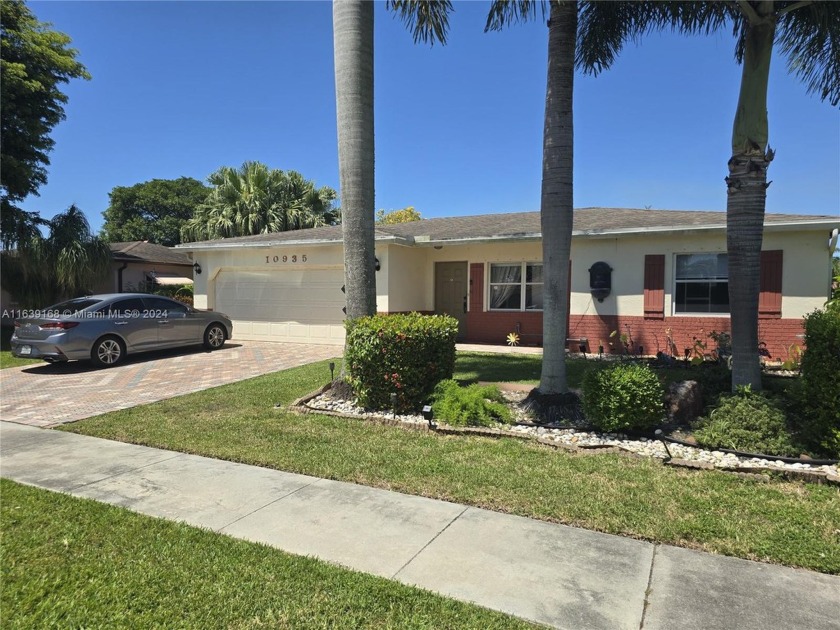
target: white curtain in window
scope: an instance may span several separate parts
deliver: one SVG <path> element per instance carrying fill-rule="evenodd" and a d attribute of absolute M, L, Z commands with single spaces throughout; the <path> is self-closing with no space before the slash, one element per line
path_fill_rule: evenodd
<path fill-rule="evenodd" d="M 491 309 L 503 308 L 506 302 L 517 292 L 521 290 L 521 265 L 491 265 L 491 275 L 490 282 L 491 286 L 490 305 Z"/>

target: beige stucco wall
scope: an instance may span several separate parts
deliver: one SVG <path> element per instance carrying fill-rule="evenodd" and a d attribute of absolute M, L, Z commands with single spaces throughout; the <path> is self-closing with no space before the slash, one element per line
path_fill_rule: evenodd
<path fill-rule="evenodd" d="M 434 266 L 429 261 L 429 253 L 431 249 L 409 247 L 397 245 L 391 245 L 384 249 L 384 257 L 379 257 L 383 264 L 384 282 L 377 281 L 378 295 L 378 311 L 397 312 L 432 310 L 428 302 L 427 296 L 431 289 L 432 278 L 428 270 Z"/>
<path fill-rule="evenodd" d="M 818 308 L 822 308 L 830 293 L 831 277 L 831 254 L 828 249 L 828 233 L 820 232 L 789 232 L 764 234 L 763 250 L 783 250 L 782 305 L 782 318 L 799 318 Z"/>
<path fill-rule="evenodd" d="M 571 310 L 572 314 L 629 315 L 643 315 L 644 257 L 648 254 L 664 254 L 666 258 L 665 293 L 665 313 L 673 315 L 673 304 L 675 254 L 685 253 L 726 252 L 725 234 L 688 233 L 684 234 L 625 235 L 618 238 L 575 237 L 572 244 Z M 400 256 L 400 266 L 410 269 L 411 276 L 402 276 L 392 267 L 390 285 L 399 291 L 401 308 L 392 310 L 430 310 L 434 308 L 434 262 L 465 260 L 471 263 L 508 262 L 539 262 L 542 258 L 542 245 L 537 242 L 445 246 L 441 249 L 425 248 L 406 249 Z M 786 232 L 765 233 L 763 250 L 784 250 L 782 318 L 798 318 L 823 305 L 827 295 L 830 281 L 830 258 L 827 247 L 827 236 L 819 232 Z M 588 269 L 597 261 L 607 262 L 612 268 L 612 294 L 601 303 L 591 297 Z M 409 282 L 401 282 L 401 277 L 409 277 L 422 288 L 422 295 L 413 295 Z M 487 276 L 485 272 L 483 292 L 485 310 L 487 306 Z"/>
<path fill-rule="evenodd" d="M 666 258 L 665 279 L 665 313 L 670 317 L 673 313 L 674 269 L 676 253 L 722 252 L 726 250 L 725 233 L 688 232 L 681 234 L 658 234 L 624 235 L 619 238 L 576 237 L 572 244 L 571 312 L 576 315 L 643 316 L 644 257 L 648 254 L 664 254 Z M 434 309 L 434 281 L 435 263 L 461 261 L 469 263 L 538 262 L 542 260 L 542 244 L 536 241 L 513 243 L 490 243 L 466 245 L 420 246 L 409 247 L 391 244 L 378 244 L 375 251 L 382 268 L 376 275 L 377 289 L 377 310 L 388 312 Z M 830 281 L 830 259 L 825 231 L 770 231 L 765 234 L 763 250 L 784 250 L 782 318 L 799 318 L 824 304 Z M 215 308 L 214 280 L 222 270 L 267 271 L 293 267 L 339 270 L 343 268 L 343 249 L 341 244 L 265 248 L 256 247 L 194 252 L 192 257 L 202 265 L 202 273 L 194 275 L 195 305 L 199 308 Z M 604 261 L 612 267 L 612 294 L 602 302 L 594 301 L 590 294 L 588 269 L 597 261 Z M 485 311 L 487 307 L 487 272 L 482 289 Z"/>

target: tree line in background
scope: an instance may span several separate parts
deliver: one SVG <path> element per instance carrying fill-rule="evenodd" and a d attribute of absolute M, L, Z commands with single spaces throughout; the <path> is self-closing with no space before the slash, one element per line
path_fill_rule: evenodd
<path fill-rule="evenodd" d="M 208 177 L 209 187 L 192 178 L 183 177 L 175 180 L 157 179 L 127 187 L 118 186 L 111 191 L 109 208 L 104 211 L 103 237 L 110 242 L 144 240 L 167 246 L 188 242 L 283 231 L 337 224 L 341 221 L 340 209 L 335 206 L 336 191 L 327 186 L 319 187 L 296 171 L 273 169 L 259 162 L 247 161 L 240 168 L 222 167 Z"/>

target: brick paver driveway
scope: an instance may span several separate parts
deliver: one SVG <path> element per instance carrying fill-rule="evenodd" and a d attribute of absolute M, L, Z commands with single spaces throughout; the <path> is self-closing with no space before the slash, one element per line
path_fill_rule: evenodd
<path fill-rule="evenodd" d="M 217 351 L 209 352 L 193 349 L 150 353 L 127 357 L 126 363 L 110 369 L 96 369 L 86 362 L 72 362 L 57 364 L 36 363 L 30 366 L 0 370 L 0 420 L 42 427 L 48 427 L 242 380 L 340 355 L 342 347 L 301 344 L 239 341 L 233 340 Z M 324 382 L 329 381 L 329 373 L 325 371 Z"/>

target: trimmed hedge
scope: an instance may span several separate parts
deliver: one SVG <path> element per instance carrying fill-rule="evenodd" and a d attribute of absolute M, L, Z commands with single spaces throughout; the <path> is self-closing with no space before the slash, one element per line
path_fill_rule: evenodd
<path fill-rule="evenodd" d="M 583 383 L 583 409 L 587 419 L 598 429 L 609 432 L 628 430 L 638 431 L 652 428 L 661 423 L 664 417 L 663 388 L 656 374 L 646 365 L 631 363 L 621 363 L 608 368 L 590 371 L 585 375 Z"/>
<path fill-rule="evenodd" d="M 805 317 L 805 350 L 802 356 L 801 369 L 801 385 L 794 393 L 794 408 L 791 414 L 803 441 L 816 452 L 835 458 L 840 458 L 840 301 L 828 305 L 826 309 L 814 311 Z"/>
<path fill-rule="evenodd" d="M 455 344 L 458 331 L 458 321 L 450 316 L 411 314 L 376 315 L 348 321 L 345 356 L 349 382 L 360 404 L 368 409 L 391 409 L 391 394 L 396 393 L 396 412 L 417 412 L 429 399 L 437 383 L 453 376 L 455 361 Z"/>

